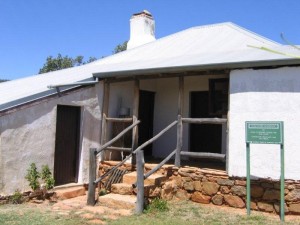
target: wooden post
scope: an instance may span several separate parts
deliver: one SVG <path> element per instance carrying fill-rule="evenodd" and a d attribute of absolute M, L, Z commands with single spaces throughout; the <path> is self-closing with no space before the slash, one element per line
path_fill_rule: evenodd
<path fill-rule="evenodd" d="M 138 119 L 139 107 L 139 80 L 136 79 L 134 82 L 134 94 L 133 107 L 132 111 L 133 121 L 134 124 Z M 133 128 L 132 133 L 132 151 L 133 151 L 137 148 L 138 144 L 138 126 L 137 126 Z M 132 165 L 134 165 L 136 160 L 136 158 L 134 154 L 132 157 Z"/>
<path fill-rule="evenodd" d="M 143 150 L 139 150 L 136 155 L 136 159 L 137 177 L 137 195 L 136 212 L 137 214 L 141 214 L 143 212 L 144 208 L 144 152 Z"/>
<path fill-rule="evenodd" d="M 101 137 L 101 142 L 100 140 L 101 146 L 105 144 L 107 140 L 107 123 L 106 118 L 108 117 L 109 103 L 109 99 L 110 85 L 105 79 L 104 84 L 103 94 L 102 111 L 102 120 Z M 105 151 L 102 151 L 100 157 L 102 162 L 103 160 L 104 162 L 104 155 Z"/>
<path fill-rule="evenodd" d="M 184 78 L 185 77 L 181 76 L 179 78 L 179 82 L 178 101 L 178 115 L 177 134 L 177 149 L 175 159 L 175 165 L 176 167 L 180 167 L 181 161 L 180 157 L 180 153 L 182 150 L 183 129 L 182 120 L 183 108 L 183 104 L 184 86 Z"/>
<path fill-rule="evenodd" d="M 96 155 L 97 151 L 95 148 L 91 148 L 90 150 L 89 157 L 89 179 L 88 194 L 87 205 L 94 206 L 95 204 L 95 196 L 96 186 L 94 183 L 94 182 L 96 179 L 96 166 L 97 168 Z"/>

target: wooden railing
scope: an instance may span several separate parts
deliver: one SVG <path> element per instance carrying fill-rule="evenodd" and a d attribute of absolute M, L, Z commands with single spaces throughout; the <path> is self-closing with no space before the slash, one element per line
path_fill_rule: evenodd
<path fill-rule="evenodd" d="M 89 184 L 88 205 L 95 205 L 95 185 L 108 175 L 112 173 L 119 167 L 124 164 L 127 160 L 131 158 L 134 153 L 136 156 L 137 182 L 133 185 L 137 187 L 137 199 L 136 212 L 141 213 L 144 208 L 144 179 L 146 179 L 158 170 L 164 165 L 175 155 L 175 166 L 180 166 L 181 156 L 185 156 L 199 158 L 209 158 L 216 159 L 224 161 L 226 156 L 225 154 L 182 151 L 182 146 L 183 132 L 182 123 L 209 124 L 226 124 L 228 119 L 220 118 L 183 118 L 179 115 L 177 120 L 173 122 L 153 137 L 138 147 L 129 155 L 123 160 L 116 165 L 110 170 L 106 173 L 96 179 L 96 155 L 105 149 L 113 150 L 124 151 L 124 148 L 110 147 L 110 146 L 127 132 L 135 127 L 140 121 L 135 122 L 124 130 L 114 138 L 110 141 L 103 145 L 99 150 L 93 149 L 90 150 L 90 173 Z M 152 143 L 158 139 L 175 125 L 177 125 L 177 146 L 175 150 L 174 150 L 154 168 L 145 174 L 144 173 L 144 159 L 143 148 Z M 107 118 L 105 118 L 111 121 L 118 122 L 120 121 L 118 120 Z M 127 149 L 125 150 L 129 151 L 132 149 Z"/>
<path fill-rule="evenodd" d="M 129 159 L 132 155 L 132 153 L 123 160 L 123 161 L 116 165 L 114 169 L 109 171 L 100 177 L 100 178 L 96 179 L 97 161 L 96 162 L 97 156 L 97 155 L 109 147 L 118 140 L 129 131 L 133 129 L 135 127 L 140 123 L 140 121 L 136 121 L 131 125 L 118 134 L 118 135 L 108 142 L 103 145 L 102 145 L 100 149 L 91 148 L 90 150 L 89 163 L 89 180 L 88 197 L 87 204 L 90 205 L 94 205 L 95 203 L 95 196 L 96 184 L 102 180 L 103 178 L 107 176 L 120 166 L 125 163 L 125 161 Z M 124 151 L 123 147 L 119 149 L 114 148 L 114 150 Z"/>

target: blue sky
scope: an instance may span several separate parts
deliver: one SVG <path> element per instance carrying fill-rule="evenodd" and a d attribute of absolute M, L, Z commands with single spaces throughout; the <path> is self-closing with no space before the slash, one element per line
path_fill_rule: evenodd
<path fill-rule="evenodd" d="M 0 79 L 15 79 L 36 74 L 43 65 L 48 55 L 55 56 L 59 53 L 73 57 L 83 55 L 86 59 L 90 56 L 99 57 L 110 55 L 115 46 L 129 39 L 129 20 L 132 14 L 146 9 L 152 13 L 156 22 L 156 37 L 159 38 L 195 26 L 231 21 L 243 27 L 266 37 L 282 43 L 280 36 L 281 31 L 285 34 L 286 38 L 296 44 L 300 44 L 300 31 L 299 27 L 300 17 L 300 1 L 294 0 L 191 0 L 82 0 L 0 0 Z"/>

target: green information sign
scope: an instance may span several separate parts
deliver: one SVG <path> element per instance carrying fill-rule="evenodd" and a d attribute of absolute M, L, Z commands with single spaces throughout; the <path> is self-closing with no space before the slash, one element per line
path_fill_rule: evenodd
<path fill-rule="evenodd" d="M 247 174 L 247 181 L 246 185 L 247 195 L 246 193 L 247 202 L 246 206 L 247 210 L 247 214 L 250 215 L 250 209 L 251 199 L 250 195 L 251 191 L 250 192 L 251 184 L 250 186 L 251 181 L 250 176 L 250 144 L 280 144 L 281 160 L 281 166 L 280 189 L 280 217 L 282 222 L 284 222 L 284 163 L 284 152 L 283 129 L 283 121 L 246 121 L 245 125 L 246 135 L 246 152 Z"/>
<path fill-rule="evenodd" d="M 282 133 L 283 122 L 260 122 L 252 121 L 250 122 L 246 122 L 246 143 L 257 144 L 283 144 L 283 131 Z"/>

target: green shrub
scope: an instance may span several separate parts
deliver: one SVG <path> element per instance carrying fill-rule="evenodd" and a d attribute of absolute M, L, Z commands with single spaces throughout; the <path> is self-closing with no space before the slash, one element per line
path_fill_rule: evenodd
<path fill-rule="evenodd" d="M 17 189 L 12 196 L 9 197 L 9 202 L 13 204 L 19 204 L 23 203 L 23 196 L 21 192 Z"/>
<path fill-rule="evenodd" d="M 31 163 L 30 167 L 27 171 L 27 175 L 25 177 L 29 183 L 29 185 L 32 189 L 34 191 L 40 188 L 39 177 L 40 179 L 40 174 L 37 170 L 36 164 L 35 163 Z"/>
<path fill-rule="evenodd" d="M 168 211 L 168 206 L 167 201 L 162 199 L 156 198 L 152 200 L 150 204 L 146 207 L 146 212 L 161 212 Z"/>
<path fill-rule="evenodd" d="M 48 165 L 43 165 L 42 168 L 41 177 L 45 184 L 46 189 L 49 190 L 53 188 L 55 183 L 55 181 L 49 168 Z"/>
<path fill-rule="evenodd" d="M 99 194 L 99 196 L 103 196 L 107 194 L 107 191 L 104 189 L 100 189 Z"/>

